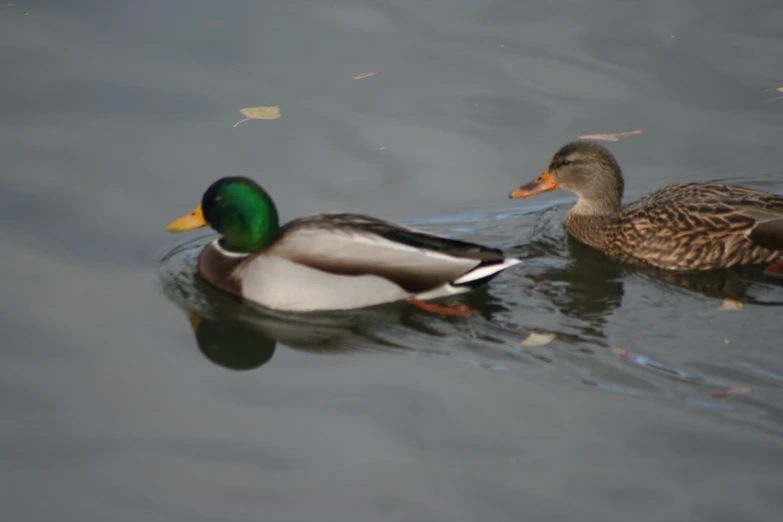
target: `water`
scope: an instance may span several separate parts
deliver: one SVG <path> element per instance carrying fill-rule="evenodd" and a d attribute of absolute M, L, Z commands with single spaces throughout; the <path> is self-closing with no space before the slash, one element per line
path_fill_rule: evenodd
<path fill-rule="evenodd" d="M 20 0 L 0 9 L 0 145 L 2 156 L 0 226 L 3 348 L 0 357 L 0 465 L 6 520 L 218 521 L 477 520 L 778 520 L 783 506 L 783 359 L 779 339 L 783 288 L 751 270 L 664 280 L 657 274 L 615 266 L 566 238 L 561 225 L 571 196 L 557 192 L 523 201 L 505 199 L 510 190 L 538 175 L 558 146 L 582 134 L 646 130 L 609 146 L 625 168 L 629 201 L 675 180 L 725 180 L 783 193 L 783 101 L 766 103 L 783 83 L 783 9 L 775 2 L 570 2 L 460 1 L 116 2 Z M 222 297 L 195 279 L 193 263 L 205 234 L 169 235 L 164 224 L 194 207 L 208 183 L 225 174 L 250 174 L 272 192 L 284 220 L 325 209 L 364 212 L 505 249 L 527 261 L 463 300 L 479 311 L 469 319 L 440 318 L 402 305 L 304 318 L 266 314 Z M 239 108 L 280 105 L 281 120 L 243 122 Z M 725 296 L 744 301 L 742 310 L 718 311 Z M 523 345 L 530 334 L 555 337 L 546 345 Z"/>

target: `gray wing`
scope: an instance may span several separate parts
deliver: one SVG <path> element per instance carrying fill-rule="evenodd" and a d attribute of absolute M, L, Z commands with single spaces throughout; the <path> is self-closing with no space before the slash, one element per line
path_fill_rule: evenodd
<path fill-rule="evenodd" d="M 504 257 L 501 251 L 472 243 L 454 240 L 420 232 L 385 221 L 355 214 L 321 214 L 292 221 L 283 228 L 281 237 L 264 254 L 277 256 L 298 264 L 336 275 L 375 275 L 389 280 L 411 293 L 425 292 L 451 282 L 478 267 L 504 263 Z"/>

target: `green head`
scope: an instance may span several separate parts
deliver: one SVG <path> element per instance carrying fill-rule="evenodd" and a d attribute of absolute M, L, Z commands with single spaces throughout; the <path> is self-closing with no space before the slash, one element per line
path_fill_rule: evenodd
<path fill-rule="evenodd" d="M 270 196 L 257 184 L 249 178 L 241 177 L 224 177 L 213 183 L 203 195 L 201 204 L 191 213 L 169 224 L 167 230 L 177 232 L 209 225 L 223 236 L 220 244 L 229 251 L 253 253 L 261 249 L 279 235 L 279 222 L 276 208 Z"/>

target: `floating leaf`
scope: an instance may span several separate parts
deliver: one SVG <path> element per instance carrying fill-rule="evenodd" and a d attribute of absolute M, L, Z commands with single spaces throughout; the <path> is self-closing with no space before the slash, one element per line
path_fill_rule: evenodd
<path fill-rule="evenodd" d="M 617 141 L 621 138 L 635 135 L 644 133 L 644 129 L 638 129 L 626 132 L 605 134 L 600 134 L 582 135 L 578 137 L 581 139 L 590 139 L 610 141 Z"/>
<path fill-rule="evenodd" d="M 744 385 L 732 387 L 722 391 L 713 393 L 712 396 L 714 398 L 720 398 L 728 396 L 728 395 L 749 393 L 751 390 L 750 386 Z"/>
<path fill-rule="evenodd" d="M 779 100 L 783 98 L 783 96 L 778 96 L 778 97 L 761 102 L 764 103 L 769 103 L 774 101 Z M 783 93 L 783 87 L 779 87 L 775 89 L 773 89 L 777 92 Z"/>
<path fill-rule="evenodd" d="M 377 72 L 364 72 L 352 77 L 352 79 L 357 80 L 358 80 L 374 76 L 378 74 Z"/>
<path fill-rule="evenodd" d="M 238 122 L 233 126 L 234 128 L 240 124 L 250 119 L 256 119 L 273 120 L 281 117 L 279 106 L 260 106 L 258 107 L 254 107 L 244 108 L 240 110 L 240 113 L 246 117 L 246 118 Z"/>
<path fill-rule="evenodd" d="M 628 357 L 628 352 L 626 349 L 620 348 L 612 348 L 613 352 L 621 357 L 626 358 Z"/>
<path fill-rule="evenodd" d="M 743 307 L 743 303 L 737 300 L 729 298 L 725 298 L 721 306 L 717 311 L 722 311 L 741 310 Z"/>
<path fill-rule="evenodd" d="M 530 346 L 532 347 L 543 346 L 550 343 L 551 341 L 555 339 L 556 335 L 552 333 L 539 333 L 533 332 L 525 339 L 520 343 L 524 346 Z"/>

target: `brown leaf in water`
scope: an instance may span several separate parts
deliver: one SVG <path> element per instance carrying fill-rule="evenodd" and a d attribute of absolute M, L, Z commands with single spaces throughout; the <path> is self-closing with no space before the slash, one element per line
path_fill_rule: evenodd
<path fill-rule="evenodd" d="M 644 129 L 637 129 L 632 131 L 618 133 L 598 134 L 582 135 L 578 137 L 581 139 L 589 139 L 611 141 L 617 141 L 621 138 L 635 135 L 644 133 Z"/>
<path fill-rule="evenodd" d="M 531 332 L 529 336 L 520 343 L 524 346 L 528 346 L 533 347 L 543 346 L 549 343 L 556 338 L 556 335 L 552 333 L 541 333 Z"/>
<path fill-rule="evenodd" d="M 628 357 L 628 352 L 626 349 L 620 348 L 612 348 L 613 352 L 621 357 L 626 358 Z"/>
<path fill-rule="evenodd" d="M 722 311 L 741 310 L 743 307 L 743 303 L 737 300 L 729 298 L 725 298 L 721 306 L 717 311 Z"/>
<path fill-rule="evenodd" d="M 358 80 L 374 76 L 378 74 L 377 72 L 364 72 L 352 77 L 352 79 L 357 80 Z"/>
<path fill-rule="evenodd" d="M 234 128 L 240 124 L 250 119 L 257 119 L 272 120 L 280 118 L 281 115 L 279 107 L 275 106 L 261 106 L 257 107 L 242 108 L 239 112 L 246 117 L 246 118 L 238 122 L 233 126 Z"/>
<path fill-rule="evenodd" d="M 734 394 L 741 394 L 748 393 L 752 390 L 749 386 L 745 385 L 741 385 L 739 386 L 732 387 L 722 391 L 713 393 L 712 396 L 714 398 L 722 398 Z"/>

